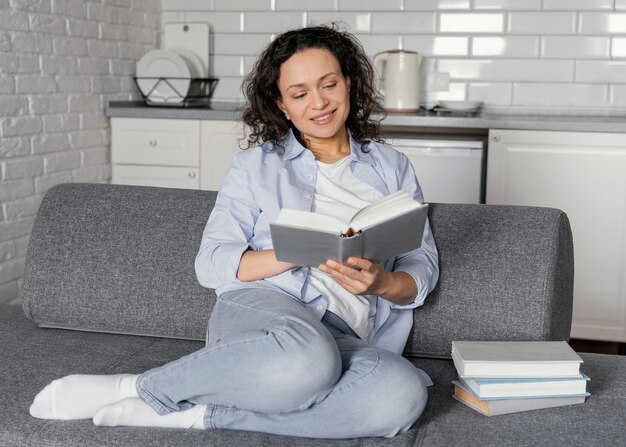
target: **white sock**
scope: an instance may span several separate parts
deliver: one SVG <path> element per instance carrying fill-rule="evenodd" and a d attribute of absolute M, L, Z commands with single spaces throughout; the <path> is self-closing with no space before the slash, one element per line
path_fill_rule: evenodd
<path fill-rule="evenodd" d="M 135 386 L 138 376 L 127 374 L 119 374 L 117 375 L 71 375 L 55 380 L 46 386 L 35 398 L 30 408 L 30 414 L 34 417 L 44 419 L 58 419 L 62 420 L 81 419 L 90 419 L 100 408 L 125 398 L 138 396 Z"/>
<path fill-rule="evenodd" d="M 127 426 L 196 429 L 204 429 L 204 417 L 207 407 L 204 405 L 196 405 L 187 410 L 160 415 L 152 409 L 153 408 L 140 398 L 137 397 L 124 399 L 101 409 L 94 415 L 93 420 L 94 424 L 100 426 Z"/>

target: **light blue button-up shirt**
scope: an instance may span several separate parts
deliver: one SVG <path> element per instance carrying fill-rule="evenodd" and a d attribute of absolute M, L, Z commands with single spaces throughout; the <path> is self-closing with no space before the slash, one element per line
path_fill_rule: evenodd
<path fill-rule="evenodd" d="M 287 293 L 304 304 L 311 312 L 321 319 L 327 308 L 326 299 L 307 281 L 308 267 L 294 268 L 277 275 L 253 282 L 241 282 L 236 275 L 242 254 L 249 248 L 253 250 L 273 249 L 269 224 L 275 220 L 282 207 L 310 211 L 312 207 L 317 175 L 317 164 L 313 153 L 301 145 L 290 130 L 280 149 L 270 151 L 272 144 L 268 142 L 241 152 L 235 156 L 225 177 L 203 234 L 201 245 L 195 263 L 196 274 L 201 285 L 215 289 L 218 295 L 231 290 L 254 287 L 275 288 Z M 430 228 L 427 222 L 421 247 L 382 263 L 386 271 L 402 271 L 412 275 L 417 285 L 418 293 L 410 305 L 398 305 L 379 297 L 377 301 L 375 323 L 367 341 L 397 353 L 402 353 L 413 324 L 413 309 L 421 305 L 438 280 L 438 255 Z M 360 144 L 350 137 L 350 168 L 353 175 L 379 191 L 385 196 L 400 190 L 408 191 L 419 202 L 425 201 L 408 158 L 388 145 L 370 142 L 368 152 L 362 152 Z"/>

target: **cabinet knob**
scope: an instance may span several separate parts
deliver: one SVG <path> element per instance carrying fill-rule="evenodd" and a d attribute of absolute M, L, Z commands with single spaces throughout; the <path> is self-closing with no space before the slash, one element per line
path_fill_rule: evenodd
<path fill-rule="evenodd" d="M 491 136 L 491 140 L 494 142 L 498 142 L 502 139 L 501 138 L 499 134 L 495 134 Z"/>
<path fill-rule="evenodd" d="M 196 173 L 195 171 L 192 171 L 188 172 L 188 178 L 190 179 L 194 179 L 196 177 Z"/>
<path fill-rule="evenodd" d="M 157 140 L 155 139 L 150 139 L 152 140 L 148 140 L 150 141 L 148 142 L 151 147 L 156 147 L 157 145 Z"/>

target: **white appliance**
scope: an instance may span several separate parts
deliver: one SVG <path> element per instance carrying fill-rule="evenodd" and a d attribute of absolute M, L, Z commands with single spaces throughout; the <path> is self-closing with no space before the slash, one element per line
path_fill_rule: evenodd
<path fill-rule="evenodd" d="M 424 195 L 424 200 L 428 202 L 451 203 L 484 203 L 483 181 L 485 140 L 479 138 L 455 139 L 394 137 L 387 140 L 393 147 L 407 155 L 413 166 Z"/>

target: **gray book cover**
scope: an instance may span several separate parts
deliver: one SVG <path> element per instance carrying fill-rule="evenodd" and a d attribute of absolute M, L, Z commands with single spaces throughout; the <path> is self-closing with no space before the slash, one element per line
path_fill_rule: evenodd
<path fill-rule="evenodd" d="M 458 381 L 451 382 L 462 390 L 459 395 L 453 394 L 454 399 L 487 416 L 494 416 L 520 412 L 541 409 L 579 404 L 585 403 L 586 395 L 579 396 L 557 397 L 533 398 L 511 399 L 481 400 L 465 393 L 471 393 Z"/>
<path fill-rule="evenodd" d="M 332 259 L 344 262 L 351 256 L 359 257 L 378 262 L 389 259 L 414 249 L 420 247 L 427 216 L 428 205 L 423 205 L 406 213 L 395 216 L 374 225 L 362 229 L 353 236 L 345 237 L 338 233 L 329 232 L 295 226 L 272 223 L 270 227 L 274 250 L 277 260 L 307 266 L 316 267 L 327 260 Z"/>

